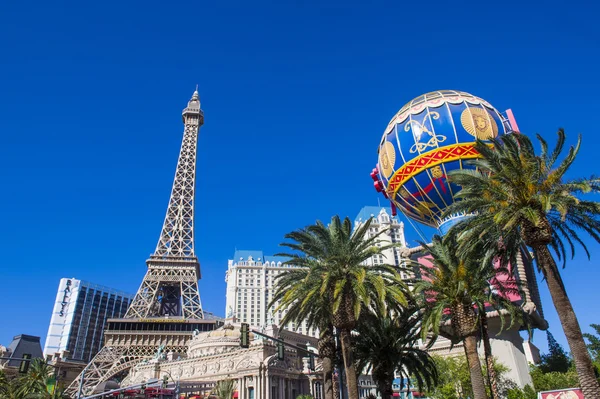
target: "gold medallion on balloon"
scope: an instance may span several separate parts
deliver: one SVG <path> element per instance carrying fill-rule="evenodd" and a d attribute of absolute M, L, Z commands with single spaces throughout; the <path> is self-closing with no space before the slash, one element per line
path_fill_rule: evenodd
<path fill-rule="evenodd" d="M 478 139 L 484 140 L 488 140 L 497 136 L 498 132 L 498 127 L 496 122 L 487 110 L 481 108 L 469 107 L 461 113 L 461 121 L 462 125 L 467 132 Z"/>
<path fill-rule="evenodd" d="M 444 175 L 444 174 L 440 166 L 436 166 L 430 169 L 433 177 L 436 179 L 442 178 Z"/>
<path fill-rule="evenodd" d="M 387 178 L 392 174 L 395 163 L 396 157 L 395 150 L 393 144 L 387 141 L 386 140 L 380 148 L 379 153 L 379 160 L 380 172 Z"/>

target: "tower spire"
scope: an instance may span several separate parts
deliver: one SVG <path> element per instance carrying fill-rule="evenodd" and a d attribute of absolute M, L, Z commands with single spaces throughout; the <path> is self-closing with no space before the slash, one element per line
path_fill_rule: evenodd
<path fill-rule="evenodd" d="M 184 134 L 169 202 L 163 226 L 155 252 L 151 258 L 164 258 L 195 259 L 194 248 L 193 226 L 194 218 L 194 203 L 196 168 L 197 139 L 200 126 L 203 124 L 203 113 L 200 108 L 199 96 L 196 89 L 187 105 L 182 112 L 182 117 L 184 125 Z"/>

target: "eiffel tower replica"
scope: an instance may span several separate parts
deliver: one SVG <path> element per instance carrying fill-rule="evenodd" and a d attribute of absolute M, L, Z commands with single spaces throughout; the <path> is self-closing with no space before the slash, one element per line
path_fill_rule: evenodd
<path fill-rule="evenodd" d="M 120 319 L 108 319 L 104 332 L 105 343 L 102 348 L 66 391 L 73 398 L 80 390 L 84 396 L 90 395 L 100 383 L 123 375 L 141 361 L 169 352 L 184 354 L 194 331 L 209 331 L 218 327 L 219 321 L 204 319 L 197 282 L 201 278 L 199 262 L 194 252 L 194 202 L 197 144 L 199 129 L 204 120 L 197 89 L 183 112 L 184 134 L 169 203 L 159 240 L 155 251 L 146 262 L 148 270 L 124 318 Z"/>

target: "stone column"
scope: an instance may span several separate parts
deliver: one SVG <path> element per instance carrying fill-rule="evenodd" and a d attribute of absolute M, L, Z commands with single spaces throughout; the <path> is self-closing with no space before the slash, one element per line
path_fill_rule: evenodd
<path fill-rule="evenodd" d="M 523 339 L 520 335 L 517 327 L 505 330 L 498 334 L 500 321 L 496 318 L 491 320 L 490 337 L 492 353 L 498 357 L 498 361 L 508 367 L 507 377 L 514 382 L 521 388 L 528 384 L 532 386 L 532 381 L 529 372 L 529 367 L 523 347 Z"/>
<path fill-rule="evenodd" d="M 271 384 L 272 386 L 271 378 L 269 374 L 268 368 L 266 365 L 264 370 L 265 388 L 265 394 L 264 399 L 274 399 L 272 398 L 271 397 Z"/>
<path fill-rule="evenodd" d="M 532 301 L 531 294 L 529 288 L 529 284 L 521 251 L 519 251 L 517 255 L 517 271 L 519 279 L 521 282 L 521 290 L 524 295 L 524 301 L 523 308 L 527 313 L 531 314 L 537 310 L 535 303 Z"/>
<path fill-rule="evenodd" d="M 255 378 L 256 378 L 254 385 L 255 399 L 263 399 L 262 392 L 262 373 L 261 366 L 259 363 L 258 372 L 258 373 Z"/>
<path fill-rule="evenodd" d="M 242 376 L 238 378 L 238 382 L 237 387 L 238 385 L 237 391 L 238 389 L 238 399 L 243 399 L 243 395 L 244 389 L 243 391 L 244 377 Z"/>
<path fill-rule="evenodd" d="M 259 381 L 258 386 L 260 387 L 258 392 L 257 393 L 257 399 L 265 399 L 264 390 L 265 381 L 264 376 L 264 372 L 261 367 L 259 370 Z"/>

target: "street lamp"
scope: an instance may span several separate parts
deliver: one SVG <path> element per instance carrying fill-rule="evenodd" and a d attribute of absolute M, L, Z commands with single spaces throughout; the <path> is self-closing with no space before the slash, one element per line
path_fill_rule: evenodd
<path fill-rule="evenodd" d="M 78 392 L 76 398 L 77 399 L 81 399 L 82 395 L 85 373 L 88 368 L 92 363 L 90 363 L 82 370 L 79 385 Z"/>
<path fill-rule="evenodd" d="M 82 370 L 81 375 L 78 392 L 76 398 L 77 399 L 81 399 L 82 394 L 83 386 L 85 375 L 85 373 L 87 370 L 92 364 L 93 363 L 90 363 Z M 112 351 L 113 349 L 113 347 L 106 347 L 107 350 Z"/>
<path fill-rule="evenodd" d="M 176 382 L 175 380 L 172 376 L 170 372 L 165 370 L 164 373 L 165 373 L 170 377 L 172 381 L 176 383 L 175 390 L 175 397 L 177 397 L 178 399 L 179 393 L 179 377 Z M 168 381 L 168 379 L 164 380 L 167 381 Z M 162 398 L 162 393 L 161 396 Z"/>

